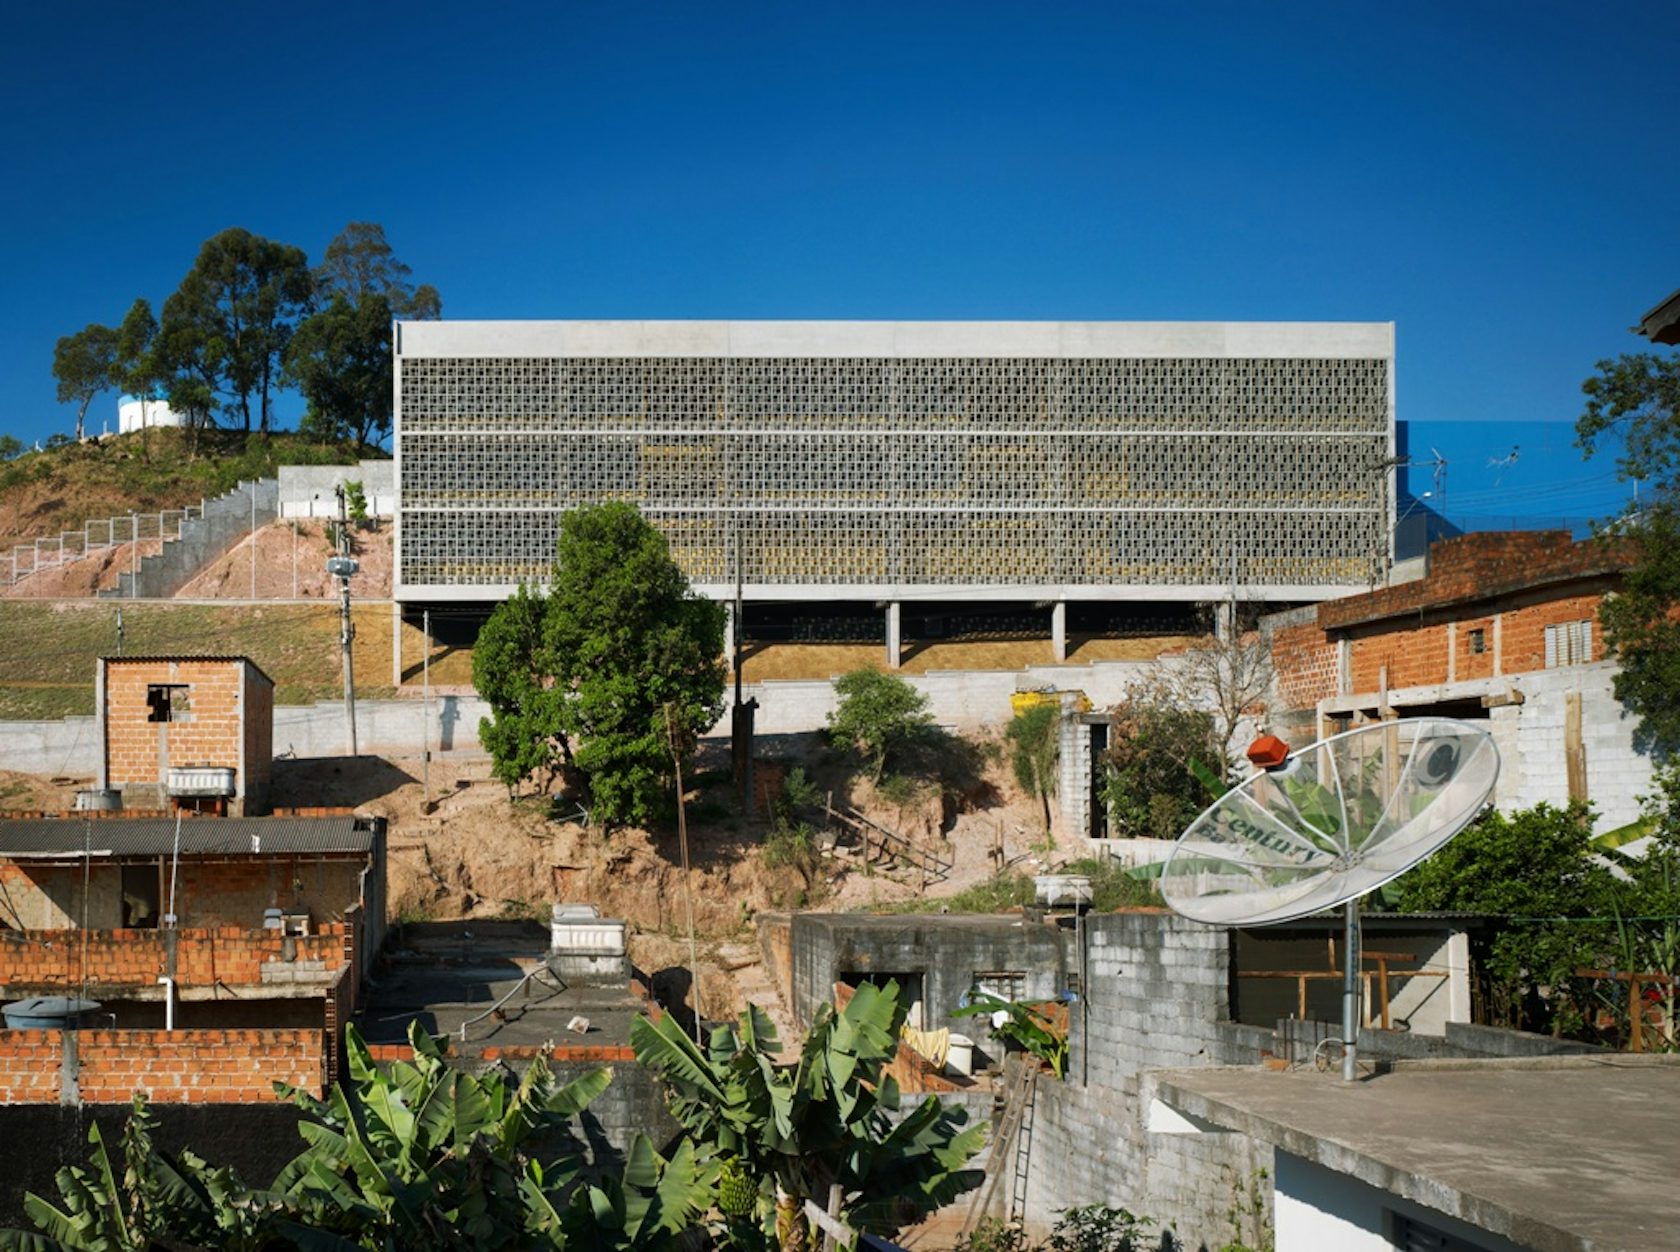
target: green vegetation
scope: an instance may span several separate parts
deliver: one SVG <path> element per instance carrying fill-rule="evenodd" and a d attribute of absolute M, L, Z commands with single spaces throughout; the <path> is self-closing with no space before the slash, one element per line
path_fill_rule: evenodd
<path fill-rule="evenodd" d="M 957 1243 L 955 1252 L 1143 1252 L 1140 1240 L 1155 1223 L 1120 1207 L 1092 1204 L 1063 1210 L 1047 1239 L 1041 1244 L 1031 1244 L 1020 1225 L 989 1217 L 981 1220 L 972 1231 Z M 1164 1239 L 1161 1247 L 1170 1246 Z"/>
<path fill-rule="evenodd" d="M 873 781 L 881 782 L 889 756 L 905 753 L 931 724 L 927 697 L 902 678 L 865 667 L 840 676 L 833 685 L 839 702 L 828 718 L 830 734 L 837 746 L 857 751 L 866 762 Z"/>
<path fill-rule="evenodd" d="M 1491 1023 L 1615 1043 L 1627 1026 L 1626 985 L 1578 978 L 1578 969 L 1619 969 L 1674 974 L 1680 971 L 1680 847 L 1661 836 L 1642 858 L 1619 853 L 1614 835 L 1592 838 L 1589 811 L 1580 805 L 1565 810 L 1543 804 L 1508 816 L 1491 812 L 1397 882 L 1399 906 L 1406 910 L 1457 910 L 1495 914 L 1507 919 L 1476 954 Z M 1675 1003 L 1671 993 L 1665 1001 L 1666 1033 L 1672 1039 Z M 1608 1009 L 1609 1024 L 1599 1026 L 1600 1007 Z M 1604 858 L 1613 858 L 1620 872 L 1612 873 Z"/>
<path fill-rule="evenodd" d="M 57 341 L 52 368 L 61 402 L 78 404 L 75 439 L 82 439 L 88 405 L 101 393 L 120 387 L 137 395 L 166 397 L 171 408 L 188 419 L 188 444 L 196 453 L 198 433 L 220 416 L 246 433 L 271 431 L 274 395 L 289 386 L 300 389 L 308 405 L 303 430 L 317 442 L 358 447 L 381 441 L 389 431 L 392 411 L 391 320 L 439 317 L 442 303 L 433 287 L 415 287 L 377 224 L 352 222 L 327 246 L 321 267 L 311 270 L 305 251 L 234 226 L 204 241 L 193 264 L 155 317 L 148 300 L 136 300 L 118 328 L 95 323 Z M 150 433 L 138 440 L 149 454 Z"/>
<path fill-rule="evenodd" d="M 1000 1013 L 1005 1016 L 1001 1024 L 993 1020 L 989 1027 L 991 1035 L 1009 1043 L 1044 1062 L 1058 1079 L 1065 1077 L 1070 1047 L 1067 1031 L 1056 1029 L 1053 1022 L 1034 1004 L 1009 1001 L 988 993 L 971 991 L 969 1003 L 954 1011 L 953 1017 L 985 1016 L 991 1018 Z"/>
<path fill-rule="evenodd" d="M 1156 690 L 1130 692 L 1114 710 L 1110 746 L 1105 758 L 1108 771 L 1105 794 L 1115 837 L 1174 839 L 1214 797 L 1204 780 L 1210 776 L 1207 763 L 1223 759 L 1214 718 Z"/>
<path fill-rule="evenodd" d="M 630 504 L 615 502 L 571 511 L 562 518 L 556 565 L 548 594 L 526 587 L 494 611 L 473 650 L 474 685 L 493 711 L 480 725 L 481 741 L 493 757 L 495 774 L 511 788 L 537 774 L 550 783 L 558 771 L 582 791 L 593 819 L 604 827 L 626 822 L 645 824 L 667 809 L 672 788 L 672 744 L 686 758 L 696 737 L 712 725 L 721 712 L 724 686 L 722 606 L 696 595 L 671 557 L 665 537 Z"/>
<path fill-rule="evenodd" d="M 748 1252 L 803 1248 L 810 1237 L 801 1203 L 839 1182 L 852 1199 L 841 1217 L 856 1229 L 888 1235 L 973 1185 L 979 1176 L 965 1167 L 983 1142 L 983 1128 L 961 1129 L 966 1115 L 931 1096 L 900 1118 L 897 1085 L 886 1075 L 906 1010 L 893 988 L 864 987 L 842 1011 L 821 1010 L 792 1067 L 772 1063 L 780 1044 L 763 1013 L 750 1008 L 737 1029 L 719 1028 L 703 1051 L 668 1016 L 632 1027 L 638 1060 L 661 1076 L 685 1135 L 665 1159 L 644 1135 L 635 1135 L 621 1176 L 579 1184 L 577 1161 L 540 1155 L 611 1081 L 603 1068 L 560 1087 L 541 1058 L 516 1083 L 497 1067 L 476 1076 L 447 1065 L 438 1042 L 411 1024 L 413 1061 L 376 1065 L 354 1026 L 346 1028 L 347 1077 L 323 1100 L 276 1083 L 307 1115 L 298 1129 L 307 1146 L 265 1189 L 252 1189 L 230 1169 L 212 1167 L 189 1150 L 171 1156 L 153 1142 L 156 1120 L 139 1096 L 115 1155 L 94 1126 L 89 1164 L 58 1171 L 59 1205 L 30 1194 L 23 1207 L 40 1232 L 0 1231 L 0 1248 L 18 1252 L 137 1252 L 156 1247 L 337 1250 L 577 1248 L 600 1252 L 678 1252 L 706 1232 L 716 1247 Z"/>
<path fill-rule="evenodd" d="M 630 1036 L 639 1061 L 665 1081 L 672 1111 L 704 1158 L 728 1164 L 737 1191 L 720 1242 L 736 1249 L 804 1248 L 809 1234 L 801 1206 L 809 1199 L 825 1205 L 835 1183 L 846 1197 L 839 1217 L 855 1230 L 889 1236 L 978 1183 L 979 1173 L 965 1168 L 984 1142 L 984 1127 L 961 1128 L 967 1115 L 931 1096 L 904 1114 L 896 1081 L 884 1071 L 895 1056 L 907 1009 L 895 983 L 882 988 L 861 985 L 843 1009 L 820 1008 L 792 1066 L 775 1064 L 781 1046 L 769 1018 L 751 1005 L 735 1025 L 715 1028 L 704 1050 L 668 1015 L 655 1022 L 639 1017 Z"/>
<path fill-rule="evenodd" d="M 302 437 L 283 433 L 267 436 L 218 431 L 202 431 L 197 458 L 188 455 L 188 433 L 168 428 L 152 430 L 140 439 L 127 438 L 67 445 L 39 452 L 24 452 L 0 463 L 0 493 L 29 490 L 34 499 L 22 501 L 14 537 L 28 539 L 82 527 L 88 520 L 185 507 L 223 494 L 244 480 L 275 476 L 281 465 L 349 464 L 357 460 L 357 451 L 346 446 L 317 444 Z"/>
<path fill-rule="evenodd" d="M 1041 802 L 1044 836 L 1047 842 L 1051 839 L 1050 796 L 1055 792 L 1059 747 L 1060 709 L 1052 704 L 1042 703 L 1018 713 L 1006 727 L 1005 736 L 1011 747 L 1011 760 L 1017 782 L 1027 794 L 1036 796 Z"/>
<path fill-rule="evenodd" d="M 1606 647 L 1621 664 L 1614 686 L 1617 697 L 1639 720 L 1638 732 L 1645 745 L 1664 755 L 1680 752 L 1680 353 L 1626 355 L 1598 362 L 1598 373 L 1582 385 L 1588 403 L 1577 424 L 1578 443 L 1590 458 L 1604 440 L 1622 439 L 1622 450 L 1617 463 L 1619 478 L 1640 484 L 1638 510 L 1607 530 L 1606 539 L 1631 550 L 1633 559 L 1617 595 L 1605 599 L 1600 611 Z"/>

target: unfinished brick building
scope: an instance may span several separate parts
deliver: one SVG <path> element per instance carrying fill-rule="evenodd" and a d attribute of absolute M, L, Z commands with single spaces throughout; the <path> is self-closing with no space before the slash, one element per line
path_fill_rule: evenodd
<path fill-rule="evenodd" d="M 252 817 L 269 811 L 272 764 L 273 681 L 248 658 L 220 656 L 101 657 L 96 674 L 96 722 L 101 741 L 100 788 L 120 791 L 126 808 L 154 809 L 181 807 Z"/>
<path fill-rule="evenodd" d="M 1323 736 L 1381 716 L 1443 715 L 1489 722 L 1504 761 L 1496 800 L 1502 809 L 1581 798 L 1595 804 L 1601 828 L 1620 825 L 1639 816 L 1639 795 L 1651 787 L 1652 762 L 1633 742 L 1633 721 L 1612 694 L 1615 660 L 1607 657 L 1597 624 L 1598 605 L 1617 587 L 1625 559 L 1614 549 L 1594 540 L 1574 542 L 1566 531 L 1473 534 L 1438 542 L 1429 550 L 1427 573 L 1420 579 L 1266 618 L 1277 681 L 1271 717 L 1279 731 L 1304 739 Z"/>

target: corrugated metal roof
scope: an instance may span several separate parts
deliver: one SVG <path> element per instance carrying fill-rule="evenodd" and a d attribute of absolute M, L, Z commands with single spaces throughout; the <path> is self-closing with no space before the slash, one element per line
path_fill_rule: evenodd
<path fill-rule="evenodd" d="M 224 854 L 281 854 L 367 852 L 373 845 L 374 821 L 352 817 L 312 818 L 227 818 L 193 817 L 181 821 L 181 853 L 189 855 Z M 114 857 L 169 855 L 174 847 L 176 822 L 168 818 L 102 818 L 82 821 L 71 818 L 0 819 L 0 855 L 18 859 L 82 857 L 89 848 L 94 856 Z"/>
<path fill-rule="evenodd" d="M 275 681 L 248 656 L 217 654 L 187 654 L 133 655 L 103 655 L 100 660 L 106 663 L 187 662 L 237 662 L 249 665 L 252 670 L 272 686 Z"/>

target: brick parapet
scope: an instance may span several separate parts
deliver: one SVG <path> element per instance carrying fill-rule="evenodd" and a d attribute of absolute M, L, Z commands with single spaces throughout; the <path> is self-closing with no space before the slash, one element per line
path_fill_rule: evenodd
<path fill-rule="evenodd" d="M 319 1096 L 323 1093 L 324 1055 L 320 1030 L 87 1030 L 75 1032 L 73 1054 L 66 1058 L 65 1032 L 41 1030 L 0 1031 L 0 1104 L 53 1103 L 61 1100 L 65 1071 L 72 1072 L 80 1104 L 127 1104 L 138 1090 L 157 1103 L 261 1103 L 275 1100 L 274 1081 L 285 1082 Z"/>
<path fill-rule="evenodd" d="M 0 987 L 7 995 L 25 989 L 79 986 L 155 988 L 157 978 L 169 972 L 167 941 L 172 934 L 176 942 L 175 975 L 178 988 L 220 985 L 232 987 L 290 984 L 320 982 L 325 989 L 340 969 L 353 960 L 353 937 L 345 923 L 331 923 L 306 936 L 282 936 L 278 931 L 234 928 L 154 929 L 0 931 Z"/>
<path fill-rule="evenodd" d="M 1430 572 L 1425 578 L 1359 595 L 1328 601 L 1318 606 L 1317 625 L 1324 631 L 1342 630 L 1399 616 L 1479 603 L 1572 581 L 1616 577 L 1631 560 L 1627 548 L 1592 539 L 1572 542 L 1567 531 L 1476 533 L 1438 542 L 1430 548 Z"/>

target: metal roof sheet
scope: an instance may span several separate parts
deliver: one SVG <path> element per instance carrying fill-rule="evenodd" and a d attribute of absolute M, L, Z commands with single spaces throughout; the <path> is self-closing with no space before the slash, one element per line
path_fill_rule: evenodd
<path fill-rule="evenodd" d="M 376 819 L 349 817 L 307 818 L 230 818 L 190 817 L 180 821 L 182 855 L 231 854 L 235 855 L 366 852 L 372 849 Z M 0 819 L 0 855 L 16 859 L 82 857 L 85 853 L 105 857 L 169 855 L 174 847 L 176 822 L 169 818 Z"/>

